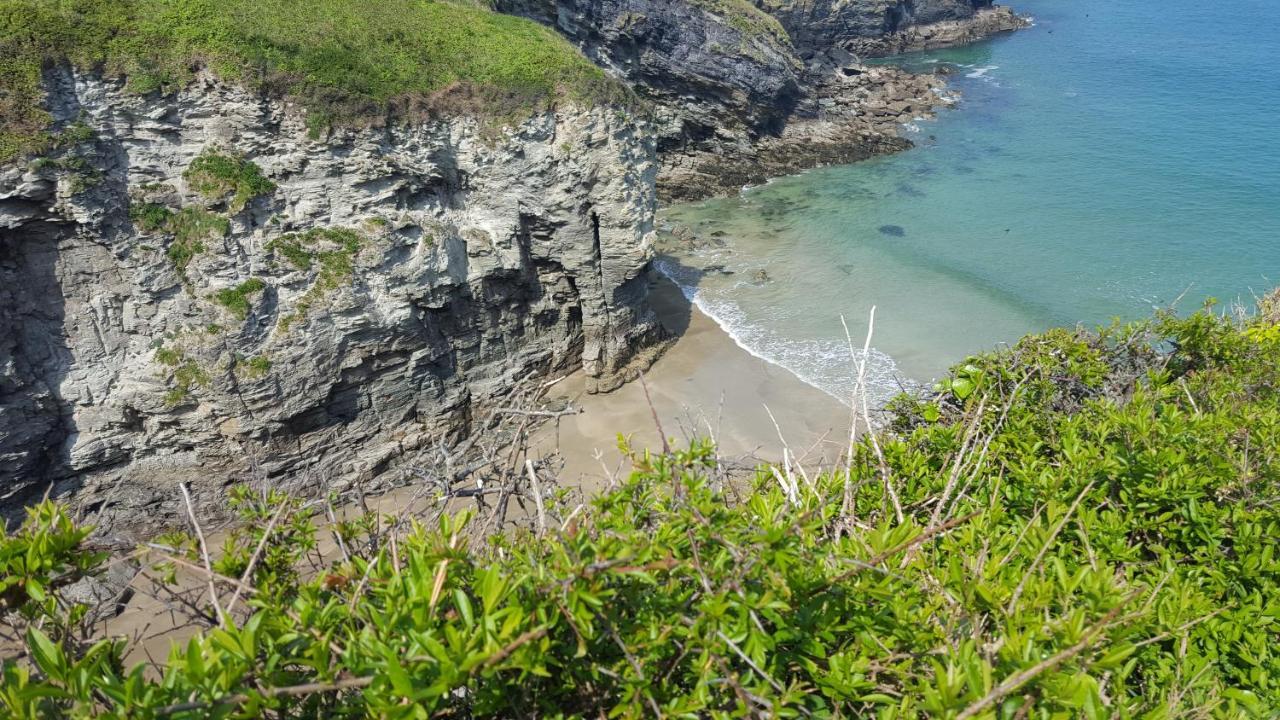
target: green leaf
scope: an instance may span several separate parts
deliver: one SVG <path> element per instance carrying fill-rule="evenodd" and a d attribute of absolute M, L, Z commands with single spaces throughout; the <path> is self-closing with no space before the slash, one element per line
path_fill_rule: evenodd
<path fill-rule="evenodd" d="M 56 645 L 39 629 L 34 626 L 28 629 L 27 638 L 29 648 L 36 665 L 48 678 L 60 682 L 66 682 L 67 663 L 65 654 L 61 647 Z"/>

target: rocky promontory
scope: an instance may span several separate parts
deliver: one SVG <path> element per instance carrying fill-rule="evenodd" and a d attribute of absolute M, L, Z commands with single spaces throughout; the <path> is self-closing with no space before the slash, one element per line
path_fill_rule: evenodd
<path fill-rule="evenodd" d="M 496 8 L 534 19 L 556 29 L 602 67 L 624 79 L 653 104 L 662 169 L 657 180 L 661 200 L 693 200 L 730 193 L 772 177 L 822 165 L 852 162 L 911 146 L 898 132 L 902 123 L 930 115 L 936 106 L 948 104 L 939 78 L 863 63 L 869 57 L 970 41 L 1023 26 L 1025 21 L 1006 8 L 992 6 L 989 0 L 823 0 L 815 3 L 786 0 L 694 0 L 685 3 L 639 0 L 497 0 Z"/>

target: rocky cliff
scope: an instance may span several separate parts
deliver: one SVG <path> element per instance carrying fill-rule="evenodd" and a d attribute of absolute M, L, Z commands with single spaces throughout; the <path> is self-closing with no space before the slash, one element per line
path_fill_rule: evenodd
<path fill-rule="evenodd" d="M 207 14 L 160 17 L 161 0 L 82 5 L 12 0 L 0 44 L 21 71 L 0 76 L 0 432 L 0 513 L 49 487 L 133 524 L 163 520 L 179 511 L 174 486 L 185 481 L 206 497 L 246 475 L 327 485 L 378 474 L 424 443 L 467 433 L 476 414 L 501 402 L 520 379 L 583 370 L 595 388 L 611 388 L 649 358 L 661 333 L 644 299 L 656 197 L 698 199 L 815 165 L 848 162 L 907 146 L 896 128 L 945 101 L 941 78 L 864 65 L 856 54 L 872 41 L 907 47 L 921 38 L 964 37 L 1002 27 L 977 0 L 682 0 L 493 0 L 495 8 L 557 30 L 465 3 L 390 2 L 371 12 L 337 0 L 294 8 L 250 0 L 214 3 Z M 635 89 L 641 102 L 582 57 L 573 47 Z M 315 32 L 335 12 L 349 21 Z M 223 75 L 199 70 L 214 57 Z"/>
<path fill-rule="evenodd" d="M 864 58 L 958 44 L 1026 26 L 1026 21 L 1007 8 L 993 5 L 992 0 L 756 0 L 757 4 L 778 19 L 786 29 L 800 54 L 807 59 L 820 55 L 831 48 L 842 48 Z"/>
<path fill-rule="evenodd" d="M 655 138 L 649 127 L 620 110 L 559 108 L 502 131 L 464 118 L 313 135 L 299 108 L 204 77 L 172 97 L 139 96 L 94 75 L 62 70 L 48 76 L 48 107 L 62 133 L 58 152 L 0 170 L 0 506 L 43 491 L 51 481 L 89 508 L 110 498 L 114 513 L 136 521 L 176 512 L 175 483 L 191 480 L 196 491 L 211 494 L 253 465 L 271 478 L 321 471 L 333 479 L 373 474 L 422 442 L 465 431 L 471 413 L 502 398 L 516 380 L 531 373 L 563 374 L 580 367 L 599 384 L 615 383 L 636 351 L 660 332 L 645 304 L 644 282 L 654 210 Z"/>
<path fill-rule="evenodd" d="M 775 176 L 825 164 L 846 163 L 910 146 L 898 133 L 899 124 L 928 114 L 944 101 L 941 80 L 885 67 L 869 68 L 860 61 L 864 57 L 968 41 L 1021 26 L 1023 21 L 1007 9 L 991 7 L 990 0 L 750 0 L 494 0 L 494 8 L 552 26 L 598 64 L 627 81 L 654 105 L 662 170 L 658 179 L 658 195 L 665 200 L 693 200 L 732 192 Z"/>

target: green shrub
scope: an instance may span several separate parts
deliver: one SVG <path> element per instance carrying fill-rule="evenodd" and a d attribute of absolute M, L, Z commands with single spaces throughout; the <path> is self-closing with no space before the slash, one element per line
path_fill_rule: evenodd
<path fill-rule="evenodd" d="M 18 717 L 159 715 L 322 717 L 700 717 L 1059 718 L 1272 717 L 1280 704 L 1280 594 L 1280 336 L 1261 320 L 1239 324 L 1206 311 L 1185 319 L 1168 317 L 1094 333 L 1063 331 L 1028 337 L 1011 349 L 968 359 L 933 395 L 897 400 L 894 429 L 857 441 L 846 468 L 819 474 L 765 466 L 750 487 L 726 485 L 709 442 L 662 454 L 631 454 L 632 475 L 579 513 L 551 505 L 552 530 L 540 537 L 527 530 L 469 546 L 466 513 L 388 536 L 389 519 L 366 515 L 328 527 L 348 551 L 322 568 L 307 565 L 319 531 L 300 500 L 239 490 L 232 498 L 243 522 L 214 560 L 222 600 L 236 593 L 248 606 L 174 648 L 158 677 L 123 665 L 124 644 L 108 640 L 82 651 L 34 631 L 28 635 L 31 660 L 6 660 L 0 706 Z M 189 540 L 173 542 L 196 568 Z M 0 544 L 0 558 L 21 554 Z"/>
<path fill-rule="evenodd" d="M 265 289 L 266 285 L 260 278 L 251 278 L 233 287 L 220 290 L 211 295 L 214 302 L 224 307 L 238 320 L 246 319 L 251 308 L 250 296 Z"/>
<path fill-rule="evenodd" d="M 198 208 L 183 208 L 168 219 L 165 229 L 174 234 L 174 238 L 165 253 L 180 274 L 184 274 L 192 259 L 206 250 L 205 241 L 223 238 L 230 230 L 230 224 L 227 219 Z"/>
<path fill-rule="evenodd" d="M 210 199 L 227 200 L 229 212 L 238 213 L 251 199 L 274 191 L 275 185 L 263 176 L 259 167 L 250 161 L 215 151 L 207 151 L 194 159 L 182 175 L 192 189 Z"/>
<path fill-rule="evenodd" d="M 137 227 L 147 232 L 155 232 L 165 229 L 168 225 L 173 215 L 172 211 L 162 205 L 154 203 L 141 203 L 130 206 L 130 217 Z"/>
<path fill-rule="evenodd" d="M 315 265 L 319 266 L 312 285 L 295 304 L 292 312 L 282 316 L 279 325 L 286 332 L 292 324 L 305 318 L 311 307 L 327 293 L 340 287 L 349 280 L 354 271 L 354 261 L 365 239 L 357 232 L 346 228 L 316 228 L 304 233 L 284 235 L 268 243 L 267 248 L 284 256 L 292 265 L 301 270 L 309 270 Z"/>
<path fill-rule="evenodd" d="M 525 115 L 562 94 L 585 101 L 620 99 L 625 92 L 555 32 L 529 20 L 498 14 L 472 3 L 425 0 L 383 0 L 364 4 L 342 0 L 315 0 L 304 3 L 279 0 L 6 0 L 0 4 L 0 162 L 48 148 L 50 116 L 42 106 L 41 67 L 45 61 L 67 60 L 83 69 L 101 68 L 108 76 L 125 76 L 128 89 L 136 93 L 171 92 L 189 83 L 197 66 L 208 66 L 223 78 L 298 99 L 310 114 L 308 124 L 317 130 L 334 122 L 355 122 L 449 110 L 499 117 Z"/>

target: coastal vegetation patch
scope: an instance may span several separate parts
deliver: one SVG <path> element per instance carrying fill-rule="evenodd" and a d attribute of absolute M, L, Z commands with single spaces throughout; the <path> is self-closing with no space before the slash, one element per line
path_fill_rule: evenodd
<path fill-rule="evenodd" d="M 241 377 L 247 379 L 257 379 L 265 376 L 270 370 L 272 366 L 271 360 L 267 357 L 262 355 L 258 355 L 248 359 L 238 358 L 235 362 L 233 367 L 236 374 Z"/>
<path fill-rule="evenodd" d="M 703 717 L 1056 718 L 1269 717 L 1280 704 L 1280 437 L 1280 336 L 1275 297 L 1254 317 L 1206 310 L 1098 330 L 1064 329 L 1027 337 L 1013 347 L 967 359 L 930 393 L 902 396 L 890 406 L 888 427 L 860 437 L 837 469 L 807 474 L 791 463 L 761 467 L 749 484 L 728 479 L 709 440 L 658 452 L 634 451 L 620 438 L 634 471 L 584 508 L 558 505 L 554 493 L 538 493 L 538 523 L 508 535 L 485 535 L 467 512 L 409 524 L 373 512 L 335 522 L 279 491 L 240 488 L 229 499 L 241 522 L 220 551 L 204 554 L 197 536 L 170 532 L 153 554 L 158 577 L 192 574 L 199 630 L 154 666 L 126 666 L 127 640 L 85 640 L 85 606 L 66 600 L 61 591 L 105 562 L 64 508 L 49 500 L 30 509 L 24 526 L 0 537 L 0 595 L 27 654 L 3 661 L 0 706 L 9 716 L 426 717 Z M 318 538 L 332 533 L 345 550 L 330 560 L 315 560 Z"/>
<path fill-rule="evenodd" d="M 169 215 L 164 228 L 174 236 L 166 251 L 166 255 L 180 274 L 185 276 L 185 271 L 193 258 L 206 250 L 205 242 L 224 237 L 230 230 L 230 222 L 225 218 L 200 208 L 187 207 Z"/>
<path fill-rule="evenodd" d="M 228 310 L 232 316 L 239 320 L 246 319 L 251 308 L 251 296 L 262 291 L 266 288 L 266 283 L 259 278 L 251 278 L 231 288 L 225 288 L 216 292 L 211 296 L 214 302 Z"/>
<path fill-rule="evenodd" d="M 223 78 L 275 96 L 293 97 L 306 107 L 313 124 L 378 122 L 393 118 L 462 111 L 488 117 L 516 118 L 564 96 L 586 104 L 624 100 L 624 87 L 609 78 L 555 32 L 531 21 L 493 12 L 474 3 L 439 0 L 384 0 L 362 3 L 345 0 L 183 0 L 0 0 L 0 162 L 49 149 L 60 136 L 45 105 L 43 73 L 60 62 L 125 80 L 127 89 L 138 94 L 172 93 L 188 85 L 199 68 L 207 68 Z"/>
<path fill-rule="evenodd" d="M 762 38 L 784 47 L 790 47 L 792 39 L 777 19 L 748 0 L 689 0 L 690 4 L 704 9 L 724 19 L 730 25 L 749 38 Z"/>
<path fill-rule="evenodd" d="M 315 276 L 309 288 L 295 304 L 293 310 L 280 319 L 279 325 L 282 330 L 288 330 L 295 322 L 305 319 L 311 307 L 329 292 L 340 287 L 348 281 L 354 272 L 354 262 L 365 238 L 359 233 L 351 228 L 314 228 L 304 233 L 293 233 L 281 236 L 267 244 L 267 249 L 278 254 L 299 270 L 308 271 L 315 269 Z"/>
<path fill-rule="evenodd" d="M 193 389 L 197 387 L 207 387 L 211 381 L 209 373 L 194 360 L 186 355 L 185 351 L 177 347 L 167 347 L 161 346 L 154 352 L 154 361 L 170 369 L 169 374 L 170 389 L 164 394 L 164 403 L 166 407 L 172 408 L 180 405 L 188 399 Z"/>
<path fill-rule="evenodd" d="M 243 158 L 215 150 L 209 150 L 197 157 L 183 173 L 183 177 L 192 189 L 209 199 L 227 202 L 227 210 L 233 214 L 242 210 L 249 200 L 274 191 L 276 185 L 264 177 L 257 165 Z"/>

